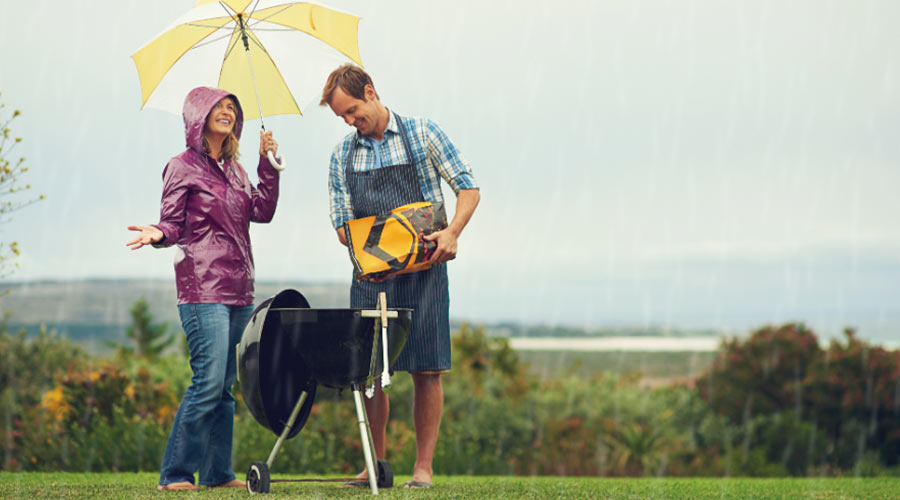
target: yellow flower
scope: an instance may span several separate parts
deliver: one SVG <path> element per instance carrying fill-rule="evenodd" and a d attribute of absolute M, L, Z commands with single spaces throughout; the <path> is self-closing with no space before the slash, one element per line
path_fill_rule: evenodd
<path fill-rule="evenodd" d="M 135 395 L 135 391 L 134 386 L 135 385 L 131 384 L 126 387 L 125 392 L 126 396 L 131 399 L 133 399 Z"/>
<path fill-rule="evenodd" d="M 41 402 L 41 407 L 46 411 L 57 421 L 61 421 L 65 419 L 70 409 L 69 405 L 66 403 L 64 394 L 61 386 L 57 386 L 43 395 Z"/>
<path fill-rule="evenodd" d="M 99 371 L 91 371 L 89 376 L 89 380 L 92 382 L 97 382 L 100 378 L 101 375 Z"/>
<path fill-rule="evenodd" d="M 158 422 L 164 422 L 171 416 L 175 413 L 176 409 L 171 406 L 167 405 L 160 407 L 157 411 Z"/>

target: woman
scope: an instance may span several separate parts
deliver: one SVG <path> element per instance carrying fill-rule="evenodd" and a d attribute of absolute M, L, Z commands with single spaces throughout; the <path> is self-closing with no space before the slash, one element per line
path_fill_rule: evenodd
<path fill-rule="evenodd" d="M 236 374 L 234 349 L 253 310 L 254 267 L 249 236 L 249 222 L 269 222 L 274 214 L 278 196 L 279 173 L 264 156 L 266 151 L 278 152 L 270 131 L 260 134 L 259 185 L 252 188 L 246 173 L 237 161 L 243 116 L 237 97 L 220 89 L 201 87 L 192 90 L 186 98 L 183 110 L 187 149 L 170 160 L 163 173 L 164 184 L 159 224 L 144 226 L 128 226 L 129 230 L 140 231 L 140 236 L 126 244 L 135 250 L 149 244 L 159 248 L 177 245 L 175 264 L 179 313 L 189 346 L 193 377 L 178 409 L 162 462 L 159 490 L 195 490 L 194 473 L 199 470 L 199 484 L 207 486 L 245 487 L 231 469 L 234 399 L 230 391 Z"/>

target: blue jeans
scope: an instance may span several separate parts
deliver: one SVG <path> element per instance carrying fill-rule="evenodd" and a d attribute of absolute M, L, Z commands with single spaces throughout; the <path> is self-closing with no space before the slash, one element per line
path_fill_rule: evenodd
<path fill-rule="evenodd" d="M 231 388 L 236 376 L 235 345 L 240 342 L 243 331 L 253 310 L 253 306 L 235 306 L 208 303 L 180 304 L 178 308 L 190 351 L 190 360 L 193 376 L 179 407 L 166 447 L 160 473 L 160 485 L 186 481 L 194 484 L 194 472 L 199 470 L 199 484 L 214 486 L 236 479 L 231 467 L 234 406 L 234 399 Z"/>

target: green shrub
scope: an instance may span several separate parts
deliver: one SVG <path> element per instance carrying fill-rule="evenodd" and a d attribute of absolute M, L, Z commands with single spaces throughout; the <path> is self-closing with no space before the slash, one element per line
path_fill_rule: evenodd
<path fill-rule="evenodd" d="M 837 448 L 833 460 L 834 464 L 844 469 L 855 468 L 857 462 L 870 450 L 877 452 L 885 466 L 894 466 L 900 464 L 900 351 L 888 351 L 880 347 L 870 345 L 856 338 L 855 331 L 848 329 L 845 333 L 845 342 L 832 341 L 827 349 L 813 365 L 806 382 L 806 404 L 809 414 L 815 416 L 818 424 Z"/>
<path fill-rule="evenodd" d="M 37 404 L 46 390 L 53 386 L 57 377 L 65 371 L 83 366 L 88 360 L 87 353 L 67 339 L 58 337 L 55 331 L 48 331 L 43 327 L 34 338 L 26 338 L 27 331 L 23 329 L 14 335 L 7 332 L 4 324 L 0 324 L 0 386 L 4 391 L 8 390 L 17 404 L 27 406 Z"/>
<path fill-rule="evenodd" d="M 42 328 L 34 338 L 26 339 L 27 333 L 24 329 L 14 335 L 7 332 L 4 323 L 0 323 L 0 425 L 4 425 L 0 433 L 0 449 L 4 450 L 0 462 L 0 470 L 18 470 L 35 466 L 34 460 L 22 457 L 22 442 L 28 434 L 25 430 L 42 418 L 42 414 L 36 407 L 41 401 L 44 394 L 54 386 L 56 378 L 69 369 L 76 369 L 87 363 L 87 354 L 68 340 Z"/>
<path fill-rule="evenodd" d="M 46 388 L 30 395 L 18 395 L 8 388 L 3 391 L 4 405 L 0 411 L 7 411 L 8 431 L 3 434 L 6 457 L 3 468 L 7 470 L 128 471 L 151 470 L 158 468 L 177 405 L 174 394 L 165 380 L 142 367 L 132 366 L 132 374 L 127 373 L 124 367 L 108 362 L 89 361 L 84 354 L 70 346 L 67 341 L 44 335 L 29 342 L 21 335 L 12 341 L 14 350 L 29 355 L 35 366 L 47 366 L 46 372 L 32 370 L 38 376 L 24 384 L 14 385 L 13 389 L 20 391 L 23 385 Z M 17 404 L 9 401 L 17 396 Z M 64 364 L 60 359 L 71 361 Z"/>
<path fill-rule="evenodd" d="M 701 396 L 719 413 L 726 416 L 735 424 L 743 424 L 753 417 L 791 410 L 796 406 L 803 393 L 803 385 L 811 366 L 817 361 L 821 354 L 815 334 L 803 325 L 791 323 L 778 327 L 766 327 L 756 331 L 746 340 L 735 338 L 724 341 L 710 370 L 698 380 L 697 386 Z"/>
<path fill-rule="evenodd" d="M 881 467 L 896 466 L 900 460 L 900 352 L 871 346 L 857 339 L 853 330 L 845 331 L 846 342 L 832 341 L 827 351 L 820 349 L 814 333 L 799 324 L 789 324 L 777 328 L 767 327 L 755 332 L 746 340 L 733 339 L 724 343 L 711 369 L 697 380 L 699 394 L 718 413 L 726 418 L 734 428 L 733 434 L 742 436 L 745 449 L 761 452 L 770 463 L 778 464 L 793 475 L 850 473 L 861 468 L 872 469 L 872 457 L 878 455 Z M 733 436 L 721 442 L 726 448 L 735 444 Z M 728 468 L 735 463 L 730 454 Z"/>
<path fill-rule="evenodd" d="M 335 391 L 320 388 L 309 418 L 301 431 L 292 439 L 285 442 L 273 465 L 273 471 L 280 473 L 305 473 L 318 474 L 333 473 L 354 474 L 364 467 L 363 455 L 361 449 L 359 429 L 356 418 L 355 407 L 349 390 L 343 391 L 339 397 Z M 233 462 L 236 471 L 248 467 L 253 461 L 266 461 L 278 437 L 255 420 L 247 411 L 236 415 L 234 434 Z M 399 459 L 403 459 L 403 439 L 395 439 L 398 421 L 392 418 L 388 430 L 388 457 L 396 469 Z M 391 393 L 393 404 L 396 393 L 404 390 L 402 379 L 407 377 L 394 377 Z"/>
<path fill-rule="evenodd" d="M 630 476 L 692 476 L 873 475 L 898 474 L 897 451 L 900 441 L 896 396 L 900 371 L 898 353 L 868 346 L 849 334 L 846 343 L 833 342 L 827 351 L 819 350 L 813 333 L 797 325 L 763 329 L 746 341 L 727 341 L 709 371 L 692 386 L 642 387 L 639 373 L 599 374 L 589 379 L 574 372 L 544 381 L 532 376 L 505 339 L 488 338 L 482 329 L 464 325 L 453 337 L 453 370 L 442 377 L 445 397 L 443 419 L 433 466 L 438 474 Z M 0 397 L 4 470 L 157 471 L 178 404 L 191 378 L 190 365 L 184 357 L 168 355 L 151 360 L 119 353 L 110 359 L 92 359 L 70 343 L 45 332 L 30 341 L 23 335 L 0 334 L 4 382 Z M 351 392 L 320 388 L 306 427 L 283 447 L 272 469 L 275 473 L 352 475 L 364 466 Z M 416 454 L 412 412 L 413 390 L 410 375 L 398 372 L 393 378 L 387 456 L 397 474 L 410 474 Z M 277 437 L 254 420 L 242 402 L 237 384 L 233 461 L 239 477 L 251 462 L 267 459 Z"/>

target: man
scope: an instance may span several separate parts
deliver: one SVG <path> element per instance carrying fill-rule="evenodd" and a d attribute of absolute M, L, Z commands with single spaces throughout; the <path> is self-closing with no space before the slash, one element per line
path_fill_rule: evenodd
<path fill-rule="evenodd" d="M 441 374 L 450 370 L 449 303 L 446 263 L 457 255 L 457 239 L 471 217 L 480 199 L 480 193 L 470 169 L 444 132 L 432 121 L 419 118 L 402 117 L 390 111 L 382 104 L 369 75 L 359 67 L 348 64 L 335 70 L 328 78 L 320 105 L 328 105 L 337 116 L 356 129 L 337 145 L 331 158 L 329 180 L 332 222 L 341 244 L 348 245 L 342 224 L 348 220 L 386 213 L 399 206 L 418 201 L 443 202 L 439 179 L 444 179 L 457 195 L 456 211 L 447 228 L 424 237 L 437 244 L 431 259 L 435 265 L 428 270 L 397 276 L 383 282 L 354 281 L 351 286 L 351 308 L 374 307 L 379 292 L 386 292 L 388 306 L 414 308 L 413 319 L 406 346 L 393 366 L 393 370 L 410 372 L 414 385 L 414 420 L 417 444 L 417 456 L 412 479 L 405 488 L 430 488 L 432 484 L 432 461 L 443 409 Z M 389 410 L 388 397 L 378 386 L 373 399 L 366 401 L 376 455 L 379 460 L 385 457 L 385 434 Z M 367 474 L 363 472 L 347 485 L 364 487 Z"/>

